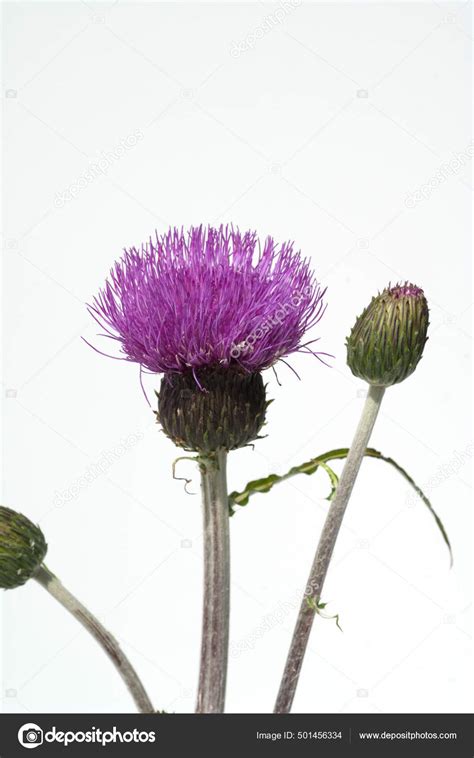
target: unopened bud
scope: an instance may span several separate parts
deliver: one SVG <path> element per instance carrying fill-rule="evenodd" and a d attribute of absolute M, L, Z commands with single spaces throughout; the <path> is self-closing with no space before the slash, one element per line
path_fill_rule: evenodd
<path fill-rule="evenodd" d="M 406 282 L 388 288 L 372 299 L 371 303 L 358 318 L 347 341 L 347 362 L 353 374 L 373 385 L 387 387 L 402 381 L 412 374 L 421 358 L 427 338 L 429 319 L 428 305 L 422 289 Z"/>
<path fill-rule="evenodd" d="M 0 589 L 12 589 L 22 585 L 32 577 L 42 563 L 47 551 L 47 546 L 42 530 L 23 515 L 0 505 Z"/>

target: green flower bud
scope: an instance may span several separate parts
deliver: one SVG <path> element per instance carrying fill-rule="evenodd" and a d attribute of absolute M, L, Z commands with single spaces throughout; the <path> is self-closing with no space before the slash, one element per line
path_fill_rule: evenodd
<path fill-rule="evenodd" d="M 422 289 L 406 282 L 387 288 L 373 298 L 370 304 L 358 318 L 347 341 L 347 362 L 353 374 L 373 385 L 387 387 L 402 381 L 412 374 L 421 358 L 427 338 L 427 331 L 429 323 L 429 312 L 427 302 Z"/>
<path fill-rule="evenodd" d="M 169 373 L 163 377 L 158 398 L 158 419 L 165 433 L 177 446 L 206 455 L 221 450 L 227 451 L 241 447 L 256 439 L 265 419 L 265 412 L 269 403 L 266 399 L 265 388 L 260 372 L 250 373 L 228 368 L 207 368 L 200 371 L 198 385 L 192 371 L 181 373 Z"/>
<path fill-rule="evenodd" d="M 12 589 L 22 585 L 32 577 L 42 562 L 47 552 L 47 546 L 42 530 L 23 515 L 0 505 L 0 588 L 7 589 Z"/>

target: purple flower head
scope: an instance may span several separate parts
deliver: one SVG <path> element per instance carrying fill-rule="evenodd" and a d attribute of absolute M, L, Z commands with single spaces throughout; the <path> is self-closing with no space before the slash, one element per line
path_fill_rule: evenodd
<path fill-rule="evenodd" d="M 172 229 L 137 249 L 128 249 L 112 269 L 104 287 L 90 306 L 90 312 L 111 338 L 120 342 L 126 360 L 136 362 L 153 373 L 181 372 L 215 366 L 223 367 L 238 366 L 249 372 L 261 371 L 293 352 L 303 351 L 319 355 L 302 342 L 305 332 L 320 320 L 325 310 L 322 291 L 306 259 L 288 242 L 278 246 L 270 236 L 261 244 L 255 232 L 242 233 L 230 227 L 209 228 L 191 227 L 188 232 Z"/>

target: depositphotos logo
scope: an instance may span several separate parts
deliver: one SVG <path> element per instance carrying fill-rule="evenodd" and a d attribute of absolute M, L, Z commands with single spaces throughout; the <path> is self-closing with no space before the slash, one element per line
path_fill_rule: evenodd
<path fill-rule="evenodd" d="M 120 731 L 115 727 L 111 730 L 104 730 L 95 727 L 87 731 L 59 731 L 54 727 L 45 733 L 37 724 L 29 723 L 24 725 L 19 729 L 18 736 L 19 743 L 25 748 L 30 749 L 38 747 L 44 743 L 60 743 L 67 747 L 70 743 L 92 743 L 104 746 L 113 743 L 153 743 L 156 739 L 156 734 L 153 730 L 149 732 L 136 729 L 129 731 Z"/>
<path fill-rule="evenodd" d="M 43 743 L 43 731 L 39 726 L 33 723 L 28 723 L 21 727 L 18 733 L 18 740 L 22 746 L 29 749 L 37 747 Z"/>

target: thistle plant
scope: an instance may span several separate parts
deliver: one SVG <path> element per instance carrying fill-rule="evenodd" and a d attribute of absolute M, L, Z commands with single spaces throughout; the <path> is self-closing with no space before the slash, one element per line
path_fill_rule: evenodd
<path fill-rule="evenodd" d="M 347 362 L 353 374 L 369 383 L 369 389 L 361 417 L 321 534 L 294 631 L 275 707 L 276 713 L 288 713 L 291 709 L 315 613 L 321 606 L 321 593 L 342 521 L 375 423 L 386 388 L 405 380 L 416 368 L 422 356 L 427 337 L 429 319 L 428 304 L 421 288 L 407 282 L 386 289 L 375 297 L 357 320 L 347 341 Z"/>
<path fill-rule="evenodd" d="M 257 439 L 264 423 L 268 402 L 261 372 L 297 351 L 322 356 L 303 340 L 305 334 L 324 315 L 323 293 L 306 259 L 287 242 L 278 247 L 270 236 L 261 244 L 255 232 L 197 227 L 186 232 L 174 229 L 140 247 L 127 250 L 111 271 L 109 278 L 89 309 L 110 338 L 119 342 L 123 359 L 140 364 L 140 370 L 163 375 L 158 396 L 158 418 L 166 435 L 180 448 L 197 453 L 202 493 L 204 545 L 204 596 L 200 670 L 196 712 L 222 712 L 224 707 L 228 650 L 230 573 L 229 514 L 226 474 L 227 453 Z"/>
<path fill-rule="evenodd" d="M 126 685 L 139 711 L 146 713 L 154 712 L 151 702 L 134 668 L 121 649 L 119 643 L 87 609 L 64 587 L 60 581 L 46 566 L 43 562 L 47 552 L 47 544 L 42 530 L 22 514 L 0 505 L 0 588 L 10 590 L 21 586 L 31 579 L 35 580 L 82 624 L 99 644 L 113 663 Z"/>
<path fill-rule="evenodd" d="M 285 472 L 250 481 L 241 492 L 227 490 L 227 453 L 254 443 L 264 426 L 269 402 L 262 372 L 298 352 L 325 360 L 307 335 L 325 313 L 324 294 L 308 262 L 288 241 L 278 246 L 270 236 L 261 242 L 255 232 L 200 226 L 184 230 L 172 229 L 138 248 L 126 249 L 88 309 L 93 317 L 119 349 L 118 359 L 138 364 L 140 374 L 161 375 L 155 413 L 165 435 L 180 449 L 191 452 L 200 472 L 204 539 L 204 584 L 200 663 L 196 713 L 224 712 L 229 638 L 230 594 L 230 553 L 229 518 L 256 493 L 264 493 L 293 476 L 325 470 L 331 482 L 330 504 L 300 608 L 275 707 L 277 714 L 290 712 L 315 614 L 334 619 L 339 627 L 339 616 L 327 614 L 321 595 L 340 528 L 364 456 L 391 464 L 413 487 L 434 518 L 451 553 L 448 536 L 431 503 L 404 468 L 393 459 L 368 446 L 386 388 L 406 380 L 415 370 L 423 355 L 429 322 L 428 304 L 421 288 L 407 282 L 386 288 L 375 297 L 358 318 L 347 340 L 347 362 L 353 374 L 370 385 L 351 447 L 329 450 Z M 22 514 L 0 506 L 0 589 L 16 589 L 32 579 L 39 583 L 83 625 L 112 660 L 141 713 L 154 713 L 153 706 L 134 668 L 116 640 L 43 563 L 48 548 L 42 530 Z M 346 460 L 340 479 L 329 465 L 333 460 Z"/>

